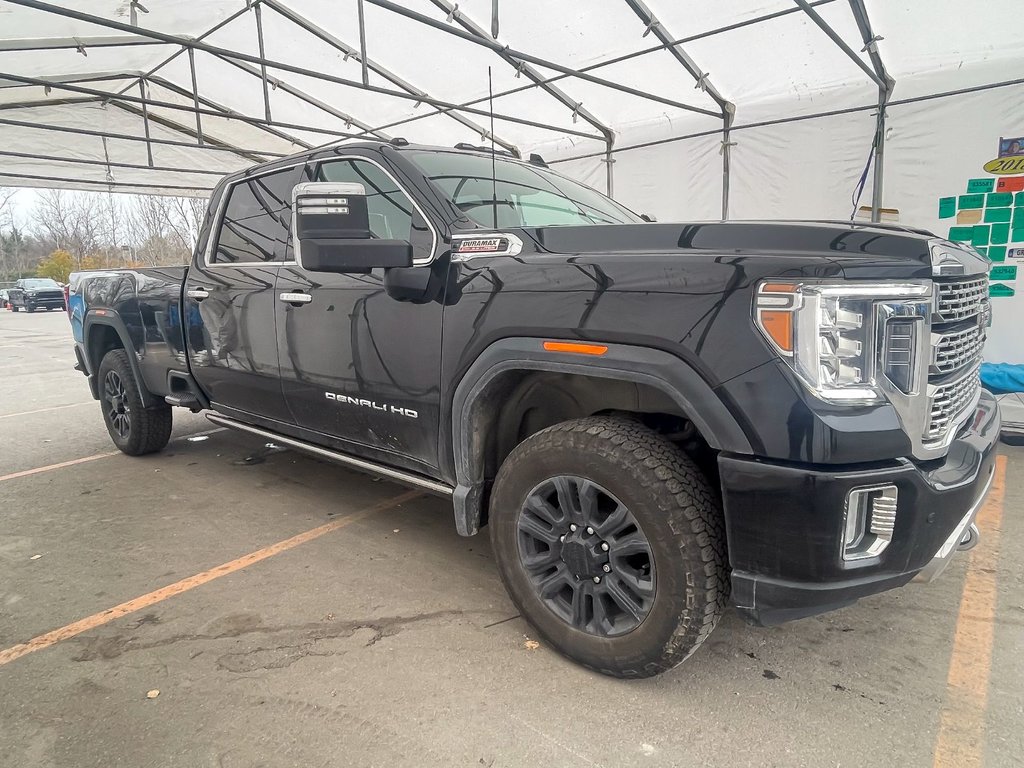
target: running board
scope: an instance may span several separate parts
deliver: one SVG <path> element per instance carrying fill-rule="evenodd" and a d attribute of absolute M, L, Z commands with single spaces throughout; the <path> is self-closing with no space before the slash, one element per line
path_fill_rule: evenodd
<path fill-rule="evenodd" d="M 254 426 L 217 414 L 207 413 L 206 418 L 214 423 L 228 428 L 246 432 L 260 436 L 281 445 L 311 454 L 346 466 L 353 469 L 415 487 L 441 496 L 450 497 L 453 492 L 453 488 L 443 483 L 352 456 L 258 427 Z"/>

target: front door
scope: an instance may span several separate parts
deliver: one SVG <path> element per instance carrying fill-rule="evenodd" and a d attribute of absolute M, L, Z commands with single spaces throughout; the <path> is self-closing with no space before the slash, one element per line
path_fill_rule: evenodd
<path fill-rule="evenodd" d="M 306 179 L 303 164 L 243 179 L 226 188 L 219 206 L 222 216 L 213 224 L 205 254 L 198 254 L 194 267 L 189 270 L 185 288 L 188 351 L 194 376 L 218 409 L 240 416 L 252 415 L 265 420 L 294 423 L 281 389 L 276 328 L 276 284 L 279 270 L 292 259 L 289 237 L 292 187 Z"/>
<path fill-rule="evenodd" d="M 305 271 L 299 264 L 281 267 L 276 292 L 308 294 L 308 304 L 279 301 L 277 325 L 283 393 L 297 425 L 327 436 L 343 450 L 429 474 L 437 465 L 437 454 L 442 306 L 438 300 L 417 304 L 395 300 L 386 293 L 384 270 L 376 269 L 367 274 L 336 274 Z M 372 235 L 378 238 L 408 240 L 413 244 L 415 269 L 432 269 L 428 263 L 434 254 L 436 234 L 393 176 L 374 160 L 355 156 L 322 162 L 315 180 L 360 183 L 365 188 Z"/>

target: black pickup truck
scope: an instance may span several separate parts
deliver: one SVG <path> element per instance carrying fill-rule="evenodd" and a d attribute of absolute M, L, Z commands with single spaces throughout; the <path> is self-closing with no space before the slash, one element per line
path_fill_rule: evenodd
<path fill-rule="evenodd" d="M 513 601 L 548 643 L 576 661 L 610 675 L 643 678 L 686 660 L 711 632 L 730 599 L 748 620 L 767 625 L 824 612 L 937 573 L 955 552 L 977 542 L 973 518 L 991 483 L 999 420 L 995 401 L 979 384 L 978 369 L 989 316 L 987 262 L 973 250 L 909 228 L 835 222 L 650 223 L 605 196 L 548 169 L 538 157 L 527 162 L 482 151 L 420 147 L 399 141 L 346 145 L 295 156 L 227 177 L 214 191 L 191 266 L 73 274 L 70 303 L 78 358 L 116 445 L 131 456 L 160 450 L 168 440 L 173 405 L 207 412 L 211 421 L 451 498 L 458 532 L 471 536 L 488 523 L 498 567 Z"/>

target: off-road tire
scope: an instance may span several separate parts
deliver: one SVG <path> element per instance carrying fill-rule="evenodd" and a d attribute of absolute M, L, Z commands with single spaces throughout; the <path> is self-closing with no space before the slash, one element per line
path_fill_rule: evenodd
<path fill-rule="evenodd" d="M 97 375 L 102 413 L 109 435 L 118 449 L 127 455 L 138 456 L 161 451 L 167 444 L 171 435 L 173 417 L 171 406 L 162 404 L 148 408 L 144 406 L 139 387 L 131 367 L 127 353 L 122 349 L 115 349 L 106 353 L 100 364 Z M 109 402 L 105 396 L 105 384 L 107 373 L 113 371 L 123 384 L 125 395 L 125 403 L 128 407 L 130 427 L 126 436 L 122 436 L 113 425 Z"/>
<path fill-rule="evenodd" d="M 11 302 L 10 307 L 10 308 L 12 312 L 19 312 L 20 308 L 12 303 Z"/>
<path fill-rule="evenodd" d="M 26 312 L 30 313 L 34 313 L 36 310 L 36 308 L 32 306 L 26 305 L 25 304 L 25 308 Z"/>
<path fill-rule="evenodd" d="M 686 660 L 712 632 L 725 608 L 729 590 L 724 521 L 720 506 L 705 477 L 681 450 L 651 429 L 628 417 L 595 416 L 561 423 L 534 434 L 518 445 L 501 465 L 491 495 L 489 524 L 492 544 L 501 577 L 514 603 L 544 641 L 567 657 L 596 671 L 619 678 L 644 678 L 664 672 Z M 655 596 L 649 612 L 640 625 L 625 635 L 603 637 L 577 629 L 551 611 L 538 595 L 520 559 L 517 520 L 527 495 L 540 483 L 556 475 L 575 475 L 601 485 L 629 508 L 650 544 L 655 563 Z"/>

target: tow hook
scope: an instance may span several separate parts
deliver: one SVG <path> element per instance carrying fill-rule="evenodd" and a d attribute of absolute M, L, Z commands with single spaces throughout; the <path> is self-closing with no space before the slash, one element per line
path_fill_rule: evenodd
<path fill-rule="evenodd" d="M 975 547 L 980 539 L 980 533 L 975 523 L 972 523 L 957 546 L 957 550 L 961 552 L 969 551 Z"/>

